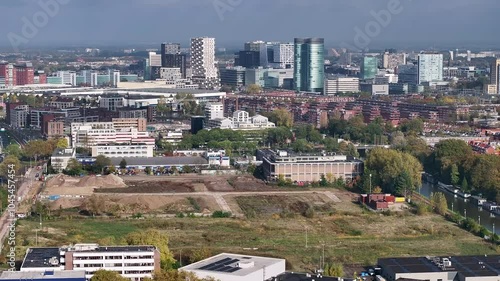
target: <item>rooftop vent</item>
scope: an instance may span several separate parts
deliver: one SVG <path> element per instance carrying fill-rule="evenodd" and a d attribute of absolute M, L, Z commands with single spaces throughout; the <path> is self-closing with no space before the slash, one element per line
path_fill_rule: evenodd
<path fill-rule="evenodd" d="M 246 261 L 242 262 L 240 261 L 237 265 L 237 267 L 239 267 L 243 269 L 248 268 L 253 268 L 255 265 L 253 261 Z"/>

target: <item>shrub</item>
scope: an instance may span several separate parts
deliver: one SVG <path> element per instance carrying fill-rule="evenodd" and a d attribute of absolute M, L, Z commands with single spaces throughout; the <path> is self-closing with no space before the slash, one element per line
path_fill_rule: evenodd
<path fill-rule="evenodd" d="M 214 211 L 212 214 L 212 218 L 229 218 L 233 215 L 232 214 L 231 212 L 218 211 Z"/>

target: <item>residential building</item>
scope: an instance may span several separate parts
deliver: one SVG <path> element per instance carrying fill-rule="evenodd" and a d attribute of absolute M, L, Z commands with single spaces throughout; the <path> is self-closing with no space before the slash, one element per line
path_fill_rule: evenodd
<path fill-rule="evenodd" d="M 112 121 L 114 128 L 118 130 L 123 129 L 127 129 L 134 128 L 136 129 L 140 132 L 146 132 L 147 130 L 147 122 L 146 118 L 113 118 Z"/>
<path fill-rule="evenodd" d="M 492 62 L 490 72 L 490 81 L 491 93 L 498 94 L 500 94 L 500 59 L 496 59 Z M 487 92 L 490 93 L 490 91 Z"/>
<path fill-rule="evenodd" d="M 294 44 L 292 43 L 286 43 L 282 44 L 278 44 L 273 46 L 273 65 L 276 67 L 284 69 L 292 69 L 294 66 L 295 53 L 294 52 Z"/>
<path fill-rule="evenodd" d="M 60 97 L 55 100 L 50 100 L 52 101 L 47 102 L 47 106 L 51 108 L 64 109 L 68 108 L 72 108 L 74 107 L 74 103 L 73 99 Z"/>
<path fill-rule="evenodd" d="M 122 108 L 118 110 L 119 116 L 119 118 L 126 118 L 124 119 L 133 118 L 148 118 L 148 109 L 146 108 Z"/>
<path fill-rule="evenodd" d="M 92 157 L 96 157 L 100 155 L 103 155 L 110 158 L 119 157 L 121 158 L 126 157 L 154 157 L 154 144 L 145 145 L 145 144 L 130 145 L 110 144 L 106 145 L 100 145 L 92 146 L 91 149 Z"/>
<path fill-rule="evenodd" d="M 45 136 L 50 139 L 50 138 L 54 138 L 63 137 L 65 134 L 65 130 L 64 132 L 65 127 L 65 123 L 62 121 L 48 121 L 46 126 L 46 130 L 42 131 Z"/>
<path fill-rule="evenodd" d="M 192 79 L 194 83 L 199 85 L 203 89 L 214 89 L 220 87 L 220 81 L 216 65 L 215 58 L 215 38 L 199 37 L 201 38 L 191 38 L 191 57 Z"/>
<path fill-rule="evenodd" d="M 295 38 L 294 43 L 294 76 L 295 90 L 299 92 L 310 92 L 323 93 L 324 81 L 324 38 Z"/>
<path fill-rule="evenodd" d="M 240 66 L 236 66 L 238 67 L 228 67 L 219 69 L 221 82 L 222 85 L 226 85 L 236 87 L 241 87 L 245 85 L 245 68 Z"/>
<path fill-rule="evenodd" d="M 181 268 L 178 270 L 193 273 L 200 278 L 213 278 L 220 281 L 263 281 L 270 280 L 285 272 L 285 260 L 281 259 L 242 255 L 223 253 Z"/>
<path fill-rule="evenodd" d="M 351 77 L 338 75 L 331 75 L 326 77 L 325 82 L 325 95 L 332 95 L 340 93 L 356 93 L 360 91 L 360 87 L 359 78 L 355 77 Z"/>
<path fill-rule="evenodd" d="M 374 79 L 376 77 L 378 70 L 378 58 L 376 57 L 368 56 L 364 56 L 362 61 L 361 64 L 361 74 L 360 78 L 364 80 Z"/>
<path fill-rule="evenodd" d="M 11 64 L 4 62 L 0 62 L 0 78 L 2 78 L 3 82 L 0 86 L 4 86 L 6 88 L 10 88 L 16 85 L 16 72 L 13 64 Z"/>
<path fill-rule="evenodd" d="M 124 107 L 124 97 L 120 95 L 112 95 L 108 96 L 100 97 L 99 102 L 99 107 L 107 109 L 109 111 L 118 111 L 119 109 Z"/>
<path fill-rule="evenodd" d="M 378 84 L 366 83 L 362 83 L 361 82 L 360 87 L 361 92 L 366 92 L 371 94 L 372 95 L 389 95 L 389 84 Z"/>
<path fill-rule="evenodd" d="M 58 71 L 55 76 L 61 78 L 61 84 L 68 85 L 77 86 L 76 77 L 76 72 L 72 71 Z"/>
<path fill-rule="evenodd" d="M 120 75 L 120 71 L 116 70 L 109 70 L 110 82 L 110 86 L 116 88 L 121 81 Z"/>
<path fill-rule="evenodd" d="M 34 69 L 32 63 L 28 62 L 25 62 L 21 64 L 16 64 L 14 67 L 16 82 L 15 80 L 15 85 L 19 86 L 26 85 L 30 85 L 35 84 L 34 79 Z"/>
<path fill-rule="evenodd" d="M 407 54 L 403 53 L 391 53 L 387 51 L 386 51 L 383 56 L 383 68 L 386 69 L 390 70 L 395 71 L 398 66 L 401 65 L 405 65 L 407 62 Z"/>
<path fill-rule="evenodd" d="M 179 68 L 181 74 L 181 78 L 186 79 L 187 77 L 187 58 L 186 54 L 181 54 L 180 48 L 180 44 L 176 43 L 165 43 L 161 45 L 161 67 L 168 68 Z"/>
<path fill-rule="evenodd" d="M 173 55 L 182 53 L 181 52 L 181 50 L 180 43 L 162 43 L 161 46 L 161 55 L 171 54 Z M 162 67 L 163 65 L 163 60 L 162 62 Z M 165 65 L 164 67 L 166 67 Z"/>
<path fill-rule="evenodd" d="M 16 105 L 11 109 L 10 110 L 10 125 L 14 128 L 24 128 L 28 127 L 28 123 L 29 111 L 30 109 L 28 105 Z"/>
<path fill-rule="evenodd" d="M 173 68 L 161 67 L 160 70 L 160 79 L 168 81 L 177 81 L 181 79 L 182 79 L 182 75 L 181 70 L 180 68 Z"/>
<path fill-rule="evenodd" d="M 257 160 L 264 161 L 262 165 L 265 177 L 269 180 L 276 180 L 281 176 L 293 182 L 313 182 L 321 180 L 321 176 L 325 176 L 330 175 L 335 178 L 342 178 L 348 180 L 352 179 L 363 173 L 363 162 L 359 160 L 342 155 L 326 154 L 297 154 L 287 151 L 276 151 L 266 150 L 257 150 Z"/>
<path fill-rule="evenodd" d="M 227 129 L 238 130 L 258 130 L 272 128 L 276 127 L 276 125 L 268 120 L 268 118 L 261 115 L 257 115 L 250 117 L 248 112 L 239 110 L 234 112 L 232 118 L 217 118 L 208 120 L 208 127 L 213 128 Z"/>
<path fill-rule="evenodd" d="M 208 120 L 224 118 L 224 105 L 221 103 L 207 103 L 205 107 L 205 116 Z"/>
<path fill-rule="evenodd" d="M 39 71 L 35 71 L 34 78 L 34 83 L 37 84 L 47 84 L 47 77 L 46 73 L 42 70 L 37 70 Z"/>
<path fill-rule="evenodd" d="M 56 171 L 59 173 L 66 169 L 70 160 L 76 158 L 76 149 L 74 148 L 69 148 L 65 149 L 56 149 L 53 153 L 51 157 L 51 167 Z"/>
<path fill-rule="evenodd" d="M 122 276 L 131 280 L 141 280 L 147 277 L 151 278 L 153 273 L 160 268 L 160 252 L 153 246 L 100 246 L 97 244 L 77 244 L 73 246 L 57 248 L 28 248 L 27 252 L 20 269 L 21 272 L 34 272 L 59 271 L 68 270 L 85 272 L 85 279 L 90 280 L 96 271 L 101 269 L 118 272 Z"/>
<path fill-rule="evenodd" d="M 86 281 L 85 275 L 85 271 L 73 271 L 70 270 L 66 271 L 56 271 L 34 272 L 7 271 L 2 272 L 0 276 L 0 281 L 18 281 L 22 280 L 37 281 Z"/>
<path fill-rule="evenodd" d="M 58 109 L 44 108 L 36 108 L 30 110 L 30 127 L 35 128 L 41 128 L 43 125 L 43 115 L 53 115 L 62 118 L 63 120 L 67 118 L 80 117 L 80 109 L 76 107 L 71 108 Z"/>
<path fill-rule="evenodd" d="M 435 257 L 430 256 L 424 257 L 385 258 L 379 259 L 377 264 L 381 267 L 381 275 L 389 281 L 404 280 L 452 281 L 458 280 L 463 281 L 492 281 L 497 280 L 500 275 L 500 255 L 481 255 L 479 256 L 457 256 Z"/>
<path fill-rule="evenodd" d="M 418 75 L 418 84 L 422 84 L 425 82 L 443 81 L 443 54 L 419 54 L 418 57 L 417 71 Z"/>

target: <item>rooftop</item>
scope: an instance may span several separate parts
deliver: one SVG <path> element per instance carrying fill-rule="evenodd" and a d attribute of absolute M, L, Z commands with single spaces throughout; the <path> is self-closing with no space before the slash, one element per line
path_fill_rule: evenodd
<path fill-rule="evenodd" d="M 74 280 L 80 280 L 85 281 L 85 271 L 71 271 L 60 271 L 38 272 L 30 272 L 8 271 L 4 271 L 0 276 L 0 280 L 41 280 L 48 279 L 52 280 L 56 279 L 69 280 L 69 279 Z"/>
<path fill-rule="evenodd" d="M 121 156 L 117 158 L 111 158 L 112 165 L 118 166 L 123 158 L 124 159 L 126 160 L 128 166 L 173 166 L 196 165 L 208 165 L 208 161 L 204 158 L 200 157 L 128 157 L 122 158 Z"/>
<path fill-rule="evenodd" d="M 219 274 L 245 276 L 263 268 L 271 266 L 285 261 L 282 259 L 242 255 L 223 253 L 212 257 L 189 265 L 179 269 L 182 270 L 195 272 L 200 271 L 216 272 Z"/>
<path fill-rule="evenodd" d="M 277 277 L 277 281 L 311 281 L 315 280 L 328 281 L 339 281 L 339 278 L 333 277 L 324 277 L 326 276 L 318 277 L 319 276 L 313 274 L 295 273 L 285 273 Z M 342 279 L 345 281 L 351 281 L 351 279 Z"/>
<path fill-rule="evenodd" d="M 444 267 L 440 267 L 432 260 L 436 258 L 424 257 L 396 258 L 389 258 L 379 259 L 379 263 L 381 266 L 390 268 L 395 273 L 416 273 L 437 272 L 441 272 L 445 271 L 450 272 L 457 272 L 462 275 L 467 277 L 478 276 L 500 276 L 500 255 L 493 255 L 489 256 L 485 255 L 483 256 L 464 256 L 446 257 L 451 262 L 451 266 Z"/>

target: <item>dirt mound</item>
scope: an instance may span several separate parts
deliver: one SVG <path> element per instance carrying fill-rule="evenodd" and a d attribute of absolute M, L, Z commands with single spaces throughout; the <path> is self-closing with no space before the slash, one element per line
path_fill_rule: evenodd
<path fill-rule="evenodd" d="M 51 178 L 47 181 L 46 186 L 49 187 L 62 186 L 65 182 L 65 178 L 66 176 L 62 174 L 59 174 Z"/>
<path fill-rule="evenodd" d="M 79 207 L 84 203 L 84 199 L 79 199 L 81 198 L 76 199 L 64 198 L 60 198 L 55 201 L 50 203 L 49 207 L 50 207 L 51 210 L 56 210 L 61 208 L 63 209 L 67 209 L 72 208 Z"/>
<path fill-rule="evenodd" d="M 263 181 L 251 176 L 238 176 L 231 178 L 229 181 L 232 186 L 238 191 L 257 191 L 271 190 L 276 189 L 267 185 Z"/>
<path fill-rule="evenodd" d="M 95 192 L 102 193 L 188 193 L 196 191 L 191 183 L 186 183 L 167 181 L 140 181 L 136 182 L 129 182 L 128 187 L 126 188 L 109 188 L 109 187 L 104 190 L 96 189 Z"/>
<path fill-rule="evenodd" d="M 105 188 L 126 187 L 126 186 L 123 180 L 119 177 L 115 175 L 108 175 L 104 176 L 88 176 L 81 178 L 79 182 L 75 184 L 78 187 L 86 187 L 91 186 L 89 187 Z"/>

